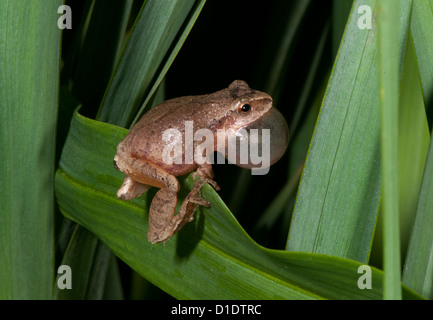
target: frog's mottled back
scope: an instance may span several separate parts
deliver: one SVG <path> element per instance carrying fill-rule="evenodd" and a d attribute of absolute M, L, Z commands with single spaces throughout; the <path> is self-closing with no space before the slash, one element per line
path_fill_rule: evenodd
<path fill-rule="evenodd" d="M 188 164 L 184 161 L 180 164 L 173 164 L 167 165 L 163 160 L 162 156 L 166 144 L 162 139 L 163 133 L 169 129 L 177 129 L 182 135 L 181 150 L 185 150 L 185 121 L 193 121 L 193 132 L 205 128 L 209 129 L 216 135 L 217 129 L 237 129 L 245 126 L 257 120 L 272 107 L 272 99 L 268 94 L 251 89 L 244 81 L 236 80 L 227 88 L 211 94 L 181 97 L 168 100 L 156 106 L 147 112 L 137 123 L 118 147 L 119 152 L 124 152 L 134 158 L 145 159 L 163 168 L 174 175 L 182 175 L 197 169 L 197 164 Z"/>

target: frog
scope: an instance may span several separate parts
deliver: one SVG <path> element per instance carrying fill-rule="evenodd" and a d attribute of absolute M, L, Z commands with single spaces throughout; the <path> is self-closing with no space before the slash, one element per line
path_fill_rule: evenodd
<path fill-rule="evenodd" d="M 193 221 L 195 212 L 199 206 L 209 207 L 210 203 L 202 197 L 201 192 L 204 185 L 208 183 L 216 190 L 220 189 L 214 178 L 211 160 L 200 163 L 194 161 L 179 161 L 168 163 L 163 158 L 165 144 L 162 138 L 165 131 L 171 129 L 177 129 L 182 135 L 182 139 L 178 139 L 180 150 L 185 150 L 185 121 L 192 121 L 194 131 L 205 128 L 211 131 L 215 140 L 220 139 L 228 140 L 228 135 L 239 129 L 255 124 L 273 110 L 273 99 L 269 94 L 250 88 L 244 80 L 235 80 L 226 88 L 210 94 L 186 96 L 168 100 L 152 108 L 142 116 L 140 120 L 134 125 L 126 136 L 117 146 L 117 152 L 114 158 L 114 167 L 125 174 L 125 178 L 117 193 L 118 198 L 126 201 L 140 196 L 153 187 L 159 188 L 151 202 L 149 210 L 147 239 L 153 244 L 160 242 L 164 243 L 180 230 L 186 223 Z M 193 172 L 194 184 L 191 190 L 184 199 L 176 215 L 177 195 L 181 187 L 177 177 Z M 276 138 L 285 140 L 274 154 L 273 164 L 281 157 L 287 147 L 288 139 L 287 124 L 284 119 L 283 128 Z M 218 148 L 218 143 L 214 143 L 214 150 L 226 154 L 227 150 Z M 193 145 L 194 151 L 199 145 L 200 141 L 194 141 Z M 181 158 L 185 160 L 185 153 Z M 276 116 L 281 120 L 280 114 Z M 207 153 L 206 157 L 212 156 Z M 249 166 L 244 164 L 244 168 Z"/>

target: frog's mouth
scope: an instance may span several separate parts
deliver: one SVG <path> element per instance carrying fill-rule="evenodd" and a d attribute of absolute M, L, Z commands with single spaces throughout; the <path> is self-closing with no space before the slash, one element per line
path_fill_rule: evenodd
<path fill-rule="evenodd" d="M 289 138 L 288 126 L 286 121 L 280 112 L 276 108 L 272 108 L 259 119 L 250 124 L 235 130 L 229 130 L 226 134 L 227 139 L 226 158 L 231 162 L 239 166 L 247 169 L 269 167 L 278 161 L 283 155 L 288 146 Z"/>

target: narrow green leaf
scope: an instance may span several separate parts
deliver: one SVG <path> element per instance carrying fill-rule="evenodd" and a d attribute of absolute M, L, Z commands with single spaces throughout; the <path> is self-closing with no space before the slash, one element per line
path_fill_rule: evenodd
<path fill-rule="evenodd" d="M 302 164 L 298 169 L 286 183 L 281 190 L 280 190 L 266 210 L 263 213 L 256 225 L 257 228 L 269 228 L 274 225 L 278 218 L 284 210 L 284 208 L 287 204 L 289 198 L 296 190 L 302 170 Z"/>
<path fill-rule="evenodd" d="M 158 94 L 162 94 L 164 90 L 162 92 L 158 92 L 160 86 L 168 70 L 181 48 L 199 15 L 206 1 L 207 0 L 197 0 L 189 15 L 186 19 L 185 25 L 179 33 L 179 35 L 174 42 L 173 48 L 165 61 L 157 78 L 151 82 L 149 93 L 143 103 L 140 109 L 134 119 L 132 125 L 136 123 L 142 115 L 145 109 L 149 109 L 150 105 L 151 99 L 155 99 L 154 96 Z"/>
<path fill-rule="evenodd" d="M 108 248 L 92 234 L 82 227 L 77 226 L 67 248 L 62 264 L 70 267 L 72 272 L 71 281 L 73 286 L 69 289 L 63 289 L 56 283 L 61 282 L 65 282 L 66 273 L 59 273 L 56 280 L 55 291 L 55 299 L 71 299 L 75 300 L 84 299 L 102 299 L 109 265 L 107 262 L 112 255 Z"/>
<path fill-rule="evenodd" d="M 91 16 L 79 54 L 77 58 L 73 80 L 73 93 L 83 104 L 83 108 L 91 109 L 95 114 L 104 94 L 121 51 L 123 45 L 126 32 L 126 28 L 132 4 L 132 0 L 107 0 L 103 1 L 95 1 Z"/>
<path fill-rule="evenodd" d="M 421 187 L 418 200 L 415 222 L 412 231 L 403 272 L 403 282 L 427 298 L 432 299 L 433 297 L 433 231 L 432 227 L 433 223 L 433 205 L 432 201 L 433 187 L 433 140 L 430 140 L 430 146 L 426 163 Z M 413 6 L 411 30 L 412 34 L 423 92 L 424 102 L 427 105 L 432 103 L 433 73 L 431 66 L 431 62 L 433 58 L 433 44 L 429 36 L 429 31 L 433 31 L 433 1 L 414 1 Z M 433 108 L 430 107 L 430 114 Z"/>
<path fill-rule="evenodd" d="M 103 121 L 114 123 L 124 127 L 129 126 L 146 99 L 150 99 L 186 37 L 205 1 L 181 0 L 166 1 L 148 0 L 144 4 L 141 12 L 138 17 L 114 76 L 110 82 L 99 111 L 97 118 Z M 190 20 L 186 20 L 193 9 L 194 12 Z M 187 25 L 183 28 L 185 21 L 187 21 Z"/>
<path fill-rule="evenodd" d="M 433 190 L 433 141 L 432 139 L 428 156 L 418 203 L 416 218 L 412 233 L 406 260 L 403 276 L 404 283 L 418 292 L 428 299 L 433 299 L 433 233 L 432 229 L 433 221 Z"/>
<path fill-rule="evenodd" d="M 54 161 L 55 133 L 57 112 L 60 41 L 60 31 L 57 25 L 58 15 L 57 10 L 63 1 L 12 1 L 0 0 L 0 163 L 0 201 L 2 208 L 0 212 L 0 299 L 50 299 L 52 295 L 54 272 L 54 228 L 53 224 L 54 210 Z"/>
<path fill-rule="evenodd" d="M 121 275 L 119 268 L 118 261 L 116 257 L 111 252 L 110 257 L 110 261 L 108 265 L 108 269 L 106 277 L 106 282 L 104 286 L 104 291 L 103 300 L 123 300 L 124 298 Z"/>
<path fill-rule="evenodd" d="M 290 48 L 292 47 L 295 36 L 310 4 L 312 0 L 294 0 L 293 11 L 288 13 L 289 15 L 286 21 L 287 21 L 279 47 L 274 58 L 273 63 L 269 72 L 267 83 L 264 91 L 269 93 L 276 100 L 278 100 L 281 89 L 282 79 L 284 79 L 286 69 L 283 67 L 287 64 Z"/>
<path fill-rule="evenodd" d="M 82 18 L 78 20 L 76 16 L 78 11 L 73 5 L 71 8 L 74 14 L 73 23 L 73 36 L 68 45 L 64 33 L 62 40 L 63 49 L 62 56 L 64 65 L 61 71 L 61 85 L 69 82 L 73 77 L 74 71 L 76 66 L 76 62 L 81 43 L 84 37 L 85 31 L 92 13 L 92 10 L 95 4 L 95 1 L 85 1 L 80 11 Z"/>
<path fill-rule="evenodd" d="M 322 32 L 319 43 L 317 44 L 317 48 L 311 63 L 303 89 L 296 107 L 296 111 L 290 123 L 289 127 L 292 135 L 297 134 L 297 130 L 301 119 L 301 117 L 304 113 L 307 103 L 308 99 L 311 95 L 314 82 L 315 77 L 316 78 L 321 59 L 323 55 L 325 46 L 329 33 L 329 22 Z"/>
<path fill-rule="evenodd" d="M 429 0 L 424 0 L 422 1 L 413 1 L 413 9 L 411 23 L 411 30 L 418 63 L 422 87 L 423 88 L 424 100 L 427 111 L 429 122 L 430 131 L 432 130 L 433 124 L 433 64 L 431 63 L 433 60 L 433 41 L 431 41 L 431 36 L 433 33 L 433 1 Z"/>
<path fill-rule="evenodd" d="M 398 54 L 399 48 L 399 35 L 394 26 L 399 25 L 400 1 L 388 0 L 378 0 L 377 26 L 378 32 L 379 89 L 381 117 L 381 152 L 383 185 L 384 253 L 384 266 L 385 276 L 384 299 L 401 299 L 400 258 L 399 217 L 398 150 L 398 118 L 399 84 L 399 58 Z"/>
<path fill-rule="evenodd" d="M 398 148 L 399 158 L 399 195 L 401 251 L 404 257 L 412 230 L 413 225 L 416 213 L 418 200 L 430 142 L 430 136 L 423 98 L 422 90 L 420 82 L 419 71 L 416 60 L 412 38 L 407 41 L 407 48 L 405 58 L 405 62 L 400 89 L 399 116 L 398 132 L 399 136 Z"/>
<path fill-rule="evenodd" d="M 357 283 L 360 276 L 358 269 L 361 264 L 350 260 L 318 254 L 299 253 L 266 249 L 256 244 L 246 234 L 213 189 L 206 184 L 201 193 L 211 204 L 211 208 L 202 208 L 197 212 L 195 221 L 188 224 L 164 245 L 152 245 L 145 239 L 148 227 L 147 214 L 153 192 L 151 191 L 136 199 L 124 202 L 116 198 L 116 192 L 123 179 L 123 175 L 111 166 L 117 143 L 128 133 L 125 129 L 85 118 L 76 113 L 56 177 L 56 192 L 60 208 L 64 214 L 93 232 L 119 257 L 144 277 L 176 298 L 203 299 L 381 299 L 383 273 L 372 267 L 373 288 L 369 290 L 359 290 Z M 185 179 L 181 179 L 182 189 L 180 198 L 184 197 L 186 191 L 192 189 L 193 182 L 191 175 Z M 406 288 L 402 288 L 406 299 L 416 299 L 420 297 Z"/>

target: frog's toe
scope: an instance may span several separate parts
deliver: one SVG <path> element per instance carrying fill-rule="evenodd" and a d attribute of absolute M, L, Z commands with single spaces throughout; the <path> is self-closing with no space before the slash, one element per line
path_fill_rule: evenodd
<path fill-rule="evenodd" d="M 210 203 L 206 200 L 201 197 L 202 196 L 197 195 L 196 196 L 192 196 L 187 199 L 186 200 L 190 202 L 195 203 L 195 204 L 207 207 L 211 206 L 210 205 Z"/>
<path fill-rule="evenodd" d="M 209 179 L 208 178 L 207 183 L 211 184 L 216 191 L 219 191 L 220 189 L 220 188 L 216 181 Z"/>
<path fill-rule="evenodd" d="M 220 188 L 217 183 L 213 179 L 214 177 L 214 173 L 212 169 L 212 165 L 208 164 L 205 164 L 201 166 L 194 172 L 193 173 L 193 179 L 196 179 L 198 176 L 198 180 L 196 182 L 195 187 L 201 189 L 204 184 L 208 183 L 213 186 L 214 189 L 218 191 Z"/>

